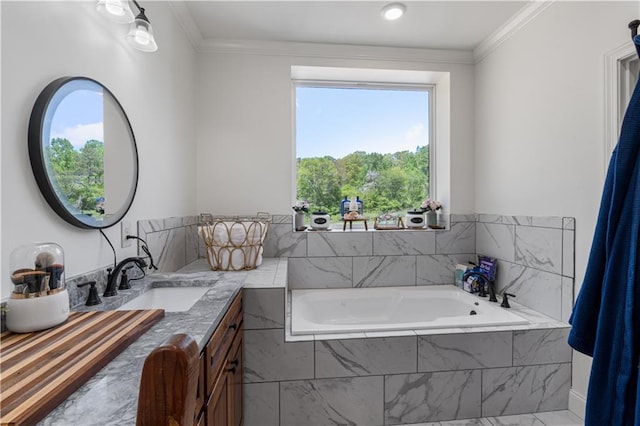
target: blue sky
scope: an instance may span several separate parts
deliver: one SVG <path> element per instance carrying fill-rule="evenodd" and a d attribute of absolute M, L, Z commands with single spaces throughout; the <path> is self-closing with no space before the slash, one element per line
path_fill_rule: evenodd
<path fill-rule="evenodd" d="M 335 158 L 341 158 L 354 151 L 389 153 L 406 150 L 414 152 L 417 146 L 422 146 L 428 143 L 429 124 L 428 119 L 428 93 L 424 91 L 296 87 L 296 158 L 319 157 L 329 155 Z"/>
<path fill-rule="evenodd" d="M 89 140 L 93 139 L 103 141 L 103 100 L 102 91 L 92 90 L 75 90 L 66 95 L 57 107 L 51 123 L 51 138 L 65 138 L 69 140 L 76 149 L 80 148 Z"/>

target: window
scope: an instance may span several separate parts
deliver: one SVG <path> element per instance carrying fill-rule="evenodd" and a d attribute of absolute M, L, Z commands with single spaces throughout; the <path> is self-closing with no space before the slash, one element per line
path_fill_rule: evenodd
<path fill-rule="evenodd" d="M 365 215 L 371 217 L 384 213 L 403 215 L 409 210 L 416 208 L 433 193 L 433 129 L 432 120 L 433 86 L 424 84 L 395 84 L 301 80 L 294 82 L 295 96 L 296 191 L 298 200 L 308 200 L 312 211 L 321 210 L 331 214 L 333 223 L 339 221 L 341 201 L 358 196 L 362 201 Z"/>

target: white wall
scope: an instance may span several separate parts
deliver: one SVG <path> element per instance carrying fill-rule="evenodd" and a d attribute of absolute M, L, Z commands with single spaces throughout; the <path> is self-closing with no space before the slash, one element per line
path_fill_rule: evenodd
<path fill-rule="evenodd" d="M 638 17 L 638 2 L 556 2 L 476 65 L 476 212 L 483 213 L 544 216 L 572 216 L 576 218 L 576 294 L 583 279 L 604 180 L 604 84 L 604 54 L 624 43 L 631 43 L 627 24 Z M 573 391 L 585 396 L 591 360 L 577 353 L 574 357 Z"/>
<path fill-rule="evenodd" d="M 197 198 L 199 211 L 220 214 L 252 214 L 259 210 L 277 214 L 289 214 L 295 195 L 293 142 L 291 65 L 338 67 L 398 69 L 450 72 L 451 98 L 451 157 L 441 156 L 451 164 L 441 164 L 444 171 L 451 169 L 451 200 L 445 207 L 449 213 L 472 213 L 474 209 L 473 178 L 473 65 L 430 63 L 426 60 L 385 60 L 386 49 L 367 49 L 368 54 L 375 53 L 377 60 L 343 59 L 345 46 L 339 46 L 323 55 L 301 55 L 300 45 L 294 45 L 288 53 L 285 48 L 274 54 L 255 49 L 251 53 L 227 52 L 204 53 L 199 57 L 198 120 L 198 175 Z M 357 47 L 350 47 L 353 58 L 362 56 Z M 309 51 L 318 51 L 317 46 L 309 45 Z"/>
<path fill-rule="evenodd" d="M 9 253 L 17 246 L 34 242 L 51 241 L 59 243 L 65 251 L 66 273 L 68 277 L 109 265 L 113 260 L 111 249 L 97 231 L 75 228 L 58 218 L 40 194 L 31 170 L 27 149 L 27 131 L 29 116 L 35 100 L 42 89 L 57 77 L 72 75 L 86 76 L 100 81 L 117 97 L 128 115 L 137 141 L 140 162 L 138 191 L 132 207 L 125 218 L 135 226 L 136 220 L 195 214 L 195 198 L 195 52 L 171 12 L 168 4 L 163 2 L 145 2 L 147 14 L 154 28 L 159 50 L 151 54 L 133 50 L 124 39 L 129 26 L 112 23 L 97 13 L 94 2 L 4 2 L 0 3 L 2 9 L 1 46 L 1 144 L 2 154 L 1 158 L 2 298 L 7 297 L 12 287 L 9 280 Z M 136 254 L 135 246 L 120 250 L 120 225 L 105 230 L 118 252 L 118 259 Z"/>

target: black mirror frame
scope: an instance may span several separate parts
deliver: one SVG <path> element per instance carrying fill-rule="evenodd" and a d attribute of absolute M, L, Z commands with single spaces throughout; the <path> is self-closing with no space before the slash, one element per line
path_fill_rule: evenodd
<path fill-rule="evenodd" d="M 67 76 L 56 79 L 47 85 L 37 98 L 31 113 L 28 131 L 28 149 L 32 171 L 40 191 L 53 210 L 64 220 L 70 224 L 80 228 L 89 229 L 104 229 L 115 225 L 122 220 L 129 210 L 134 200 L 137 189 L 139 173 L 139 167 L 137 146 L 134 134 L 129 120 L 122 106 L 112 92 L 102 84 L 94 79 L 78 76 L 71 77 Z M 58 197 L 46 169 L 44 156 L 45 150 L 42 138 L 46 112 L 55 94 L 65 85 L 73 80 L 83 80 L 95 83 L 111 96 L 119 108 L 131 136 L 132 152 L 134 159 L 134 175 L 133 184 L 128 198 L 125 202 L 126 206 L 120 215 L 114 215 L 106 225 L 100 226 L 84 222 L 66 208 L 65 204 Z"/>

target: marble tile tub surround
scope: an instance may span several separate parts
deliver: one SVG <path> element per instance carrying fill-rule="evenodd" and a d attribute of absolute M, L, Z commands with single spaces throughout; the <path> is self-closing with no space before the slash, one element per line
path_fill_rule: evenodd
<path fill-rule="evenodd" d="M 567 322 L 572 309 L 575 268 L 574 256 L 575 238 L 575 219 L 566 217 L 503 216 L 480 214 L 477 219 L 476 228 L 476 253 L 496 257 L 499 261 L 496 286 L 498 291 L 507 291 L 517 295 L 518 302 L 554 318 Z"/>
<path fill-rule="evenodd" d="M 478 254 L 493 256 L 499 260 L 497 286 L 499 291 L 506 290 L 517 295 L 517 301 L 556 319 L 567 321 L 571 311 L 573 298 L 575 222 L 574 218 L 488 215 L 463 215 L 451 214 L 449 229 L 440 231 L 427 230 L 367 231 L 293 232 L 291 216 L 275 216 L 265 242 L 265 256 L 290 257 L 288 288 L 323 288 L 426 285 L 452 284 L 455 264 L 475 260 Z"/>
<path fill-rule="evenodd" d="M 412 230 L 390 231 L 381 230 L 367 231 L 362 230 L 327 232 L 292 232 L 290 222 L 272 226 L 265 242 L 265 253 L 289 257 L 289 288 L 325 288 L 348 287 L 400 286 L 452 284 L 455 265 L 475 259 L 475 215 L 450 215 L 450 229 L 440 231 L 428 230 Z"/>
<path fill-rule="evenodd" d="M 419 334 L 415 331 L 384 337 L 372 332 L 339 336 L 311 336 L 311 340 L 288 341 L 284 316 L 286 290 L 282 288 L 245 289 L 245 372 L 244 377 L 245 425 L 316 425 L 325 424 L 396 425 L 532 413 L 540 411 L 566 410 L 570 383 L 571 354 L 566 342 L 569 326 L 524 307 L 519 308 L 534 322 L 527 328 L 520 326 L 489 327 L 476 330 L 450 329 L 431 334 Z"/>
<path fill-rule="evenodd" d="M 566 409 L 558 411 L 544 412 L 528 414 L 490 417 L 448 421 L 439 422 L 417 423 L 404 426 L 584 426 L 584 421 Z"/>

